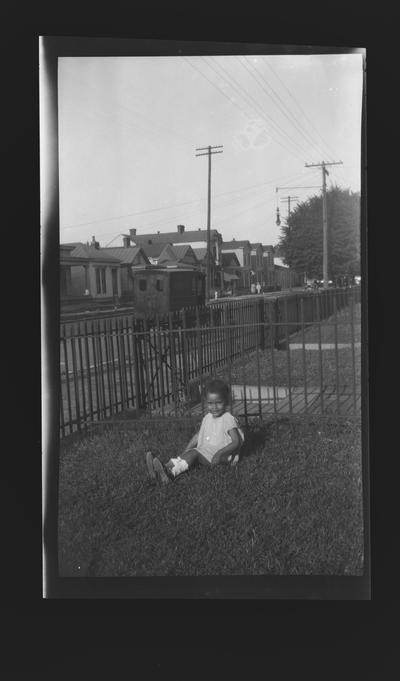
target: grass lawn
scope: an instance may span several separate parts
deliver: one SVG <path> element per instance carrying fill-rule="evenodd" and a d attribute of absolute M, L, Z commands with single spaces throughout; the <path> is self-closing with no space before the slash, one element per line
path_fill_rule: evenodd
<path fill-rule="evenodd" d="M 361 347 L 354 347 L 354 361 L 352 347 L 338 349 L 338 362 L 335 349 L 311 350 L 296 349 L 288 351 L 283 345 L 281 349 L 273 351 L 269 348 L 263 351 L 254 351 L 233 362 L 229 371 L 225 368 L 218 372 L 220 376 L 233 383 L 258 384 L 258 371 L 261 385 L 267 385 L 288 386 L 289 364 L 290 361 L 290 382 L 293 387 L 303 386 L 306 380 L 308 386 L 320 386 L 322 362 L 322 383 L 326 386 L 333 386 L 337 384 L 341 387 L 353 385 L 353 373 L 357 388 L 361 386 Z M 337 315 L 337 343 L 347 343 L 351 341 L 350 314 L 349 307 L 339 311 Z M 321 343 L 335 343 L 334 315 L 321 323 Z M 319 333 L 317 324 L 304 328 L 304 343 L 319 343 Z M 356 304 L 354 311 L 354 341 L 359 343 L 361 339 L 360 316 L 360 304 Z M 290 343 L 303 343 L 303 335 L 300 331 L 290 336 Z"/>
<path fill-rule="evenodd" d="M 59 486 L 59 547 L 60 575 L 65 576 L 211 575 L 257 574 L 303 575 L 361 575 L 363 565 L 363 543 L 360 426 L 354 423 L 278 422 L 249 427 L 244 457 L 237 467 L 198 468 L 162 488 L 148 481 L 143 455 L 147 449 L 158 452 L 163 461 L 182 450 L 194 429 L 183 418 L 180 422 L 168 421 L 161 425 L 145 423 L 120 424 L 79 441 L 61 443 Z"/>

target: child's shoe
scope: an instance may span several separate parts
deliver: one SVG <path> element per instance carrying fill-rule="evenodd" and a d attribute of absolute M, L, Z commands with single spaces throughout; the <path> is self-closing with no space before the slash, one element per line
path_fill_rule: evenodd
<path fill-rule="evenodd" d="M 156 479 L 156 474 L 153 463 L 153 456 L 151 452 L 152 451 L 147 451 L 145 455 L 146 465 L 147 466 L 148 474 L 151 479 L 155 481 Z"/>
<path fill-rule="evenodd" d="M 170 478 L 160 460 L 156 457 L 154 457 L 152 461 L 152 464 L 154 472 L 162 484 L 166 484 L 170 482 L 171 478 Z"/>

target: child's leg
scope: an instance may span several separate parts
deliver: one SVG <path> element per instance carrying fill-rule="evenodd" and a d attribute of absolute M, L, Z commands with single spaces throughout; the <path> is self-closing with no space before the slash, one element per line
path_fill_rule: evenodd
<path fill-rule="evenodd" d="M 164 484 L 175 478 L 182 473 L 188 470 L 197 462 L 201 463 L 205 465 L 210 465 L 210 462 L 199 452 L 195 449 L 185 451 L 181 456 L 175 458 L 171 458 L 164 466 L 157 457 L 153 457 L 150 451 L 146 453 L 146 463 L 149 474 L 152 479 L 158 478 Z"/>
<path fill-rule="evenodd" d="M 180 456 L 176 458 L 171 458 L 165 465 L 168 472 L 174 477 L 194 466 L 194 464 L 198 461 L 202 463 L 204 462 L 208 463 L 202 455 L 195 449 L 191 449 L 186 451 Z"/>

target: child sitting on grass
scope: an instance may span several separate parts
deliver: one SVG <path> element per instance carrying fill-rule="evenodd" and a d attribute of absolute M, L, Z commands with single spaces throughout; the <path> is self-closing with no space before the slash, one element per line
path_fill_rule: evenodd
<path fill-rule="evenodd" d="M 153 456 L 151 452 L 146 452 L 146 463 L 149 475 L 153 480 L 157 479 L 164 484 L 169 482 L 198 463 L 209 466 L 221 463 L 229 463 L 236 464 L 239 457 L 239 452 L 244 440 L 244 435 L 236 419 L 227 409 L 229 401 L 230 388 L 223 380 L 215 379 L 210 381 L 206 387 L 205 394 L 208 412 L 204 417 L 199 431 L 190 441 L 182 455 L 175 458 L 171 458 L 164 466 L 158 458 Z"/>

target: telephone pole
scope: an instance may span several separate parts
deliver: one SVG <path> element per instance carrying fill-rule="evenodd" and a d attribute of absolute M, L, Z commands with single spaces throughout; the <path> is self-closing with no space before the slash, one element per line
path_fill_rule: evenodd
<path fill-rule="evenodd" d="M 305 167 L 321 167 L 322 171 L 322 182 L 323 216 L 323 284 L 324 288 L 328 288 L 328 231 L 327 216 L 326 193 L 326 175 L 330 175 L 326 169 L 326 166 L 337 165 L 342 164 L 342 161 L 336 162 L 326 162 L 322 161 L 321 163 L 313 164 L 305 164 Z"/>
<path fill-rule="evenodd" d="M 209 300 L 210 288 L 210 240 L 211 218 L 211 156 L 218 153 L 222 153 L 223 144 L 218 146 L 210 146 L 203 148 L 197 148 L 196 151 L 201 151 L 206 153 L 194 154 L 198 156 L 208 155 L 208 196 L 207 219 L 207 239 L 206 262 L 206 300 Z M 217 150 L 221 149 L 221 151 Z"/>
<path fill-rule="evenodd" d="M 282 197 L 280 200 L 284 202 L 287 202 L 288 206 L 288 216 L 287 220 L 289 220 L 291 212 L 290 208 L 291 204 L 291 200 L 298 200 L 298 197 L 296 196 L 290 196 L 290 195 L 286 197 Z"/>
<path fill-rule="evenodd" d="M 320 189 L 320 188 L 319 184 L 318 186 L 300 186 L 290 187 L 288 186 L 276 187 L 277 201 L 276 216 L 276 225 L 279 227 L 281 223 L 280 218 L 280 214 L 278 198 L 278 191 L 282 189 L 303 189 L 316 188 Z M 286 197 L 284 198 L 291 199 L 289 198 L 295 199 L 299 198 L 297 197 Z M 288 213 L 290 218 L 290 202 L 289 204 L 289 208 Z"/>

